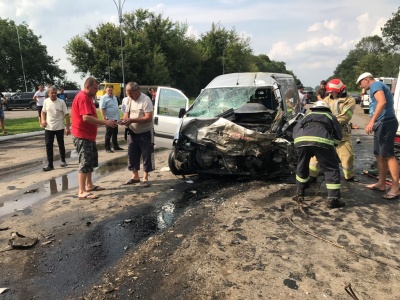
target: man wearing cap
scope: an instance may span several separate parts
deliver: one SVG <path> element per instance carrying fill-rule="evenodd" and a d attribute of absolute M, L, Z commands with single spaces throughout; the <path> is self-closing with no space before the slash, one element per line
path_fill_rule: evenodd
<path fill-rule="evenodd" d="M 298 154 L 298 162 L 296 174 L 297 195 L 293 198 L 298 201 L 304 200 L 304 191 L 309 185 L 309 162 L 312 156 L 316 156 L 324 172 L 328 194 L 328 200 L 327 204 L 328 208 L 337 208 L 345 206 L 345 202 L 340 199 L 340 188 L 341 190 L 340 177 L 339 161 L 334 147 L 339 144 L 342 138 L 342 132 L 341 127 L 337 119 L 331 112 L 328 104 L 323 101 L 317 101 L 311 109 L 311 112 L 304 116 L 295 126 L 293 132 L 294 144 Z"/>
<path fill-rule="evenodd" d="M 392 179 L 392 186 L 388 193 L 383 196 L 384 199 L 392 200 L 400 198 L 399 185 L 399 166 L 396 158 L 394 155 L 394 138 L 399 125 L 395 113 L 393 96 L 387 85 L 382 82 L 375 80 L 371 73 L 365 72 L 358 77 L 357 82 L 364 90 L 370 89 L 370 101 L 369 108 L 371 120 L 364 129 L 368 135 L 374 132 L 374 146 L 373 150 L 377 160 L 379 175 L 378 183 L 368 185 L 364 186 L 369 189 L 385 192 L 386 188 L 386 176 L 389 169 Z"/>

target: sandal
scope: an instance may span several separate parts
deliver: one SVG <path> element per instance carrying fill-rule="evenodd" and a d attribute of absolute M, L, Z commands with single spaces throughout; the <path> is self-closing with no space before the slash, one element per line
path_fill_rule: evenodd
<path fill-rule="evenodd" d="M 98 196 L 93 194 L 94 193 L 89 193 L 84 196 L 78 197 L 80 201 L 81 200 L 92 199 L 96 199 L 100 198 Z"/>
<path fill-rule="evenodd" d="M 140 179 L 131 179 L 123 183 L 123 185 L 129 185 L 137 183 L 141 182 L 140 181 Z"/>
<path fill-rule="evenodd" d="M 88 192 L 95 191 L 101 191 L 106 189 L 104 188 L 96 185 L 91 189 L 87 189 Z"/>
<path fill-rule="evenodd" d="M 389 200 L 395 200 L 400 198 L 400 194 L 396 195 L 390 194 L 389 193 L 381 197 L 384 199 Z"/>
<path fill-rule="evenodd" d="M 142 187 L 150 187 L 150 185 L 148 181 L 143 181 L 141 184 Z"/>

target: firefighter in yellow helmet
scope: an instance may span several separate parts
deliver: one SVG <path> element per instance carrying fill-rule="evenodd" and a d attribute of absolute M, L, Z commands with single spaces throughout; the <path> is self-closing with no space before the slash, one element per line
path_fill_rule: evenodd
<path fill-rule="evenodd" d="M 330 94 L 324 100 L 329 106 L 332 112 L 336 117 L 340 124 L 342 129 L 342 133 L 343 137 L 336 149 L 338 155 L 340 159 L 345 179 L 348 181 L 354 181 L 354 153 L 351 140 L 351 126 L 350 122 L 352 118 L 356 103 L 353 97 L 349 96 L 345 90 L 346 86 L 340 79 L 331 79 L 326 86 L 326 92 Z M 320 170 L 319 169 L 318 163 L 315 157 L 313 157 L 310 162 L 310 170 L 311 182 L 317 178 Z"/>

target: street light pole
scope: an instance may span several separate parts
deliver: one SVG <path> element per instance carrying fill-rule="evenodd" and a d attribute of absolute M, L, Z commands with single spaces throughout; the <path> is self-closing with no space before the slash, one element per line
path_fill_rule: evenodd
<path fill-rule="evenodd" d="M 123 79 L 122 77 L 122 87 L 125 88 L 125 82 L 124 67 L 123 48 L 122 25 L 122 11 L 125 0 L 121 3 L 121 0 L 115 1 L 117 0 L 113 0 L 116 6 L 118 13 L 119 20 L 120 34 L 121 57 L 122 75 Z"/>
<path fill-rule="evenodd" d="M 27 91 L 27 86 L 25 74 L 23 60 L 21 49 L 19 33 L 18 28 L 18 27 L 16 24 L 17 36 L 18 42 L 20 54 L 21 60 L 22 70 L 24 79 L 25 87 L 26 93 Z"/>

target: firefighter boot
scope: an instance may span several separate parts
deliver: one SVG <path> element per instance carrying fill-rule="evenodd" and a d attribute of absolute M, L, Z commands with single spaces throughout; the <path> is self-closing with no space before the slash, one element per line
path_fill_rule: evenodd
<path fill-rule="evenodd" d="M 345 202 L 342 200 L 338 198 L 330 198 L 330 197 L 328 198 L 327 207 L 333 209 L 333 208 L 337 208 L 344 207 L 345 206 Z"/>

